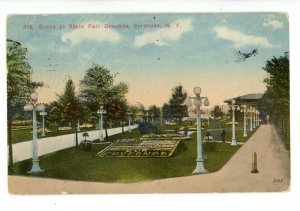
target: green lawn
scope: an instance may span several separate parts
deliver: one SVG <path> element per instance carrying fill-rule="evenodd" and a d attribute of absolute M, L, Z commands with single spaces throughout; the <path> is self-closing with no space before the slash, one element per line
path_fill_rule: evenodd
<path fill-rule="evenodd" d="M 21 130 L 13 130 L 12 133 L 12 141 L 14 144 L 17 143 L 25 141 L 32 140 L 32 129 L 23 129 Z M 42 133 L 40 132 L 38 132 L 38 139 L 42 140 L 42 138 L 48 137 L 50 137 L 62 135 L 74 133 L 74 131 L 72 130 L 68 130 L 60 131 L 57 133 L 56 129 L 51 129 L 52 132 L 47 132 L 44 137 L 42 137 Z M 79 132 L 85 131 L 94 130 L 96 129 L 92 128 L 90 129 L 81 129 L 81 131 Z"/>
<path fill-rule="evenodd" d="M 108 145 L 95 145 L 92 152 L 81 151 L 75 148 L 68 149 L 46 155 L 40 157 L 40 166 L 45 170 L 43 173 L 33 176 L 73 180 L 88 181 L 111 182 L 134 182 L 185 176 L 191 175 L 196 165 L 196 149 L 197 145 L 196 138 L 196 133 L 194 133 L 191 140 L 183 140 L 171 158 L 123 158 L 95 157 L 96 152 Z M 210 172 L 218 171 L 231 157 L 241 146 L 231 146 L 227 143 L 209 143 L 209 146 L 205 145 L 203 149 L 211 149 L 204 151 L 204 155 L 208 158 L 205 161 L 205 168 Z M 17 175 L 29 175 L 26 173 L 31 167 L 31 160 L 27 160 L 15 164 L 14 167 Z M 137 130 L 133 130 L 133 134 L 120 134 L 110 137 L 108 141 L 114 141 L 121 138 L 136 137 L 140 136 Z M 237 141 L 241 138 L 239 133 L 237 133 Z M 228 142 L 232 137 L 226 136 Z"/>

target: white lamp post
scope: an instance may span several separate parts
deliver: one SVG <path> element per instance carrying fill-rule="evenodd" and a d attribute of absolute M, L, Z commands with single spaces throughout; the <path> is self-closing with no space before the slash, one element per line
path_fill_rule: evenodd
<path fill-rule="evenodd" d="M 188 107 L 192 107 L 192 104 L 194 104 L 196 106 L 197 118 L 197 158 L 196 160 L 197 164 L 195 169 L 193 172 L 193 174 L 202 174 L 207 173 L 207 171 L 204 167 L 203 151 L 202 146 L 201 126 L 201 109 L 202 99 L 206 99 L 204 101 L 204 105 L 207 106 L 209 105 L 209 101 L 208 101 L 207 97 L 200 97 L 201 92 L 201 88 L 199 87 L 195 87 L 194 90 L 193 90 L 196 96 L 197 97 L 189 97 L 188 100 L 186 104 Z M 193 103 L 192 102 L 191 99 L 195 100 L 194 101 Z"/>
<path fill-rule="evenodd" d="M 77 131 L 80 132 L 80 122 L 81 121 L 77 120 Z"/>
<path fill-rule="evenodd" d="M 149 113 L 147 111 L 145 117 L 146 115 L 146 122 L 148 122 Z"/>
<path fill-rule="evenodd" d="M 267 124 L 269 124 L 269 122 L 270 116 L 268 115 L 266 116 Z"/>
<path fill-rule="evenodd" d="M 164 124 L 163 123 L 163 111 L 161 107 L 160 109 L 160 125 Z"/>
<path fill-rule="evenodd" d="M 27 173 L 38 173 L 44 171 L 40 168 L 39 164 L 38 151 L 37 132 L 37 128 L 36 111 L 43 111 L 45 108 L 46 107 L 42 104 L 37 104 L 38 98 L 38 94 L 34 92 L 30 95 L 31 100 L 28 105 L 24 106 L 24 110 L 27 111 L 33 111 L 33 131 L 32 150 L 32 167 L 30 171 Z"/>
<path fill-rule="evenodd" d="M 154 124 L 154 114 L 152 112 L 151 117 L 152 124 Z"/>
<path fill-rule="evenodd" d="M 241 113 L 242 111 L 244 114 L 244 126 L 243 124 L 244 130 L 243 137 L 247 137 L 246 126 L 247 128 L 247 106 L 246 105 L 242 105 Z"/>
<path fill-rule="evenodd" d="M 232 140 L 231 144 L 232 146 L 236 146 L 237 144 L 236 140 L 235 127 L 235 110 L 238 110 L 239 112 L 240 108 L 238 105 L 234 105 L 236 104 L 236 101 L 233 99 L 231 102 L 230 108 L 232 109 Z"/>
<path fill-rule="evenodd" d="M 103 106 L 100 106 L 100 110 L 97 111 L 97 113 L 99 116 L 99 140 L 102 141 L 104 140 L 103 135 L 103 114 L 106 114 L 106 112 L 103 108 Z"/>
<path fill-rule="evenodd" d="M 131 109 L 130 111 L 129 109 L 127 113 L 128 117 L 128 132 L 131 133 L 131 116 L 129 115 L 132 115 Z"/>
<path fill-rule="evenodd" d="M 256 128 L 256 113 L 257 111 L 254 107 L 253 109 L 253 128 Z"/>
<path fill-rule="evenodd" d="M 252 117 L 253 109 L 251 106 L 249 110 L 250 118 L 250 131 L 253 131 L 252 122 Z"/>
<path fill-rule="evenodd" d="M 210 119 L 209 121 L 210 115 L 210 111 L 211 110 L 207 109 L 207 119 L 208 117 L 207 122 L 208 126 L 210 125 L 210 121 L 209 123 Z"/>
<path fill-rule="evenodd" d="M 260 124 L 260 118 L 259 117 L 260 113 L 257 109 L 257 126 L 261 125 Z"/>
<path fill-rule="evenodd" d="M 44 118 L 45 120 L 45 115 L 48 115 L 46 114 L 48 113 L 43 110 L 44 111 L 40 112 L 40 116 L 41 114 L 43 118 L 42 119 L 42 136 L 45 136 L 45 122 Z"/>

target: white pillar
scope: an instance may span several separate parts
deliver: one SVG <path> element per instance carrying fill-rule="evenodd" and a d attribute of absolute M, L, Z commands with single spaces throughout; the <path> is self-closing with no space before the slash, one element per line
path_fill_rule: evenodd
<path fill-rule="evenodd" d="M 100 127 L 101 125 L 100 132 L 100 141 L 103 141 L 104 140 L 103 135 L 103 113 L 101 113 L 101 120 Z"/>
<path fill-rule="evenodd" d="M 80 123 L 78 119 L 77 122 L 77 131 L 80 132 Z"/>
<path fill-rule="evenodd" d="M 39 164 L 38 151 L 37 132 L 37 128 L 36 113 L 36 107 L 37 106 L 33 105 L 33 132 L 32 149 L 32 169 L 27 173 L 38 173 L 44 171 L 40 168 Z"/>
<path fill-rule="evenodd" d="M 233 104 L 232 109 L 232 141 L 231 145 L 234 146 L 236 146 L 237 145 L 235 133 L 235 107 Z"/>
<path fill-rule="evenodd" d="M 253 128 L 256 128 L 256 109 L 254 109 L 253 112 Z"/>
<path fill-rule="evenodd" d="M 131 133 L 131 117 L 129 115 L 129 121 L 128 132 Z"/>
<path fill-rule="evenodd" d="M 244 112 L 244 132 L 243 137 L 247 137 L 246 127 L 247 125 L 247 112 L 246 107 L 245 105 L 243 110 Z"/>
<path fill-rule="evenodd" d="M 194 169 L 193 174 L 200 174 L 207 173 L 207 171 L 204 166 L 203 151 L 202 146 L 202 142 L 201 125 L 201 115 L 200 106 L 197 106 L 197 147 L 197 158 L 196 160 L 197 164 L 195 170 Z"/>
<path fill-rule="evenodd" d="M 253 131 L 252 122 L 252 115 L 253 109 L 251 108 L 249 109 L 250 119 L 250 131 Z"/>
<path fill-rule="evenodd" d="M 44 119 L 45 115 L 45 111 L 42 111 L 42 117 L 43 115 L 42 122 L 42 136 L 45 136 L 45 123 Z"/>

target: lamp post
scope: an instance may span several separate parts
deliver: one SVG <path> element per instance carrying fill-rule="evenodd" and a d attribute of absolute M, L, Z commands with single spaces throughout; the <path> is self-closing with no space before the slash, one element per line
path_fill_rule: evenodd
<path fill-rule="evenodd" d="M 202 99 L 206 99 L 204 101 L 204 105 L 207 106 L 209 105 L 209 101 L 208 101 L 207 97 L 200 97 L 201 92 L 201 88 L 199 87 L 195 87 L 194 90 L 193 90 L 196 96 L 194 97 L 189 97 L 188 100 L 186 104 L 188 107 L 192 107 L 193 104 L 196 106 L 197 118 L 197 157 L 196 162 L 197 164 L 195 169 L 193 172 L 193 174 L 202 174 L 207 173 L 207 171 L 204 166 L 203 152 L 202 145 L 201 126 L 201 111 Z M 193 99 L 193 103 L 192 103 L 191 99 Z"/>
<path fill-rule="evenodd" d="M 106 112 L 103 108 L 103 106 L 100 106 L 100 110 L 97 111 L 97 113 L 99 116 L 99 140 L 102 141 L 104 140 L 103 135 L 103 114 L 106 114 Z"/>
<path fill-rule="evenodd" d="M 256 112 L 257 112 L 256 108 L 253 108 L 253 128 L 256 128 Z"/>
<path fill-rule="evenodd" d="M 45 134 L 45 115 L 48 115 L 46 114 L 48 113 L 43 110 L 44 111 L 40 112 L 40 116 L 41 114 L 43 118 L 42 119 L 42 135 L 44 138 Z"/>
<path fill-rule="evenodd" d="M 260 118 L 259 117 L 260 113 L 257 109 L 257 126 L 261 125 L 260 124 Z"/>
<path fill-rule="evenodd" d="M 38 94 L 34 92 L 30 96 L 31 99 L 28 105 L 24 106 L 24 110 L 27 111 L 32 111 L 33 113 L 33 131 L 32 150 L 32 167 L 30 171 L 27 173 L 38 173 L 43 171 L 45 171 L 41 169 L 39 165 L 38 151 L 37 132 L 37 128 L 36 111 L 43 111 L 45 108 L 46 107 L 42 104 L 37 104 L 38 98 Z"/>
<path fill-rule="evenodd" d="M 266 116 L 267 124 L 269 124 L 269 122 L 270 116 L 268 115 Z"/>
<path fill-rule="evenodd" d="M 154 124 L 154 116 L 155 116 L 152 112 L 151 117 L 152 124 Z"/>
<path fill-rule="evenodd" d="M 145 117 L 146 115 L 146 122 L 148 122 L 149 113 L 147 111 Z"/>
<path fill-rule="evenodd" d="M 77 131 L 80 132 L 80 122 L 81 121 L 77 120 Z"/>
<path fill-rule="evenodd" d="M 253 109 L 251 106 L 249 110 L 250 118 L 250 129 L 248 130 L 253 131 L 252 122 L 252 117 Z"/>
<path fill-rule="evenodd" d="M 210 111 L 211 110 L 207 109 L 207 123 L 209 127 L 210 123 L 209 121 L 211 120 L 209 120 L 210 116 Z"/>
<path fill-rule="evenodd" d="M 247 128 L 247 106 L 245 105 L 240 106 L 242 107 L 241 112 L 245 113 L 244 114 L 244 123 L 243 128 L 244 130 L 243 137 L 247 137 L 246 126 Z"/>
<path fill-rule="evenodd" d="M 131 133 L 131 116 L 130 115 L 134 114 L 130 111 L 132 110 L 128 110 L 127 112 L 128 118 L 128 132 Z"/>
<path fill-rule="evenodd" d="M 162 127 L 163 121 L 163 110 L 161 106 L 160 111 L 160 124 Z"/>
<path fill-rule="evenodd" d="M 233 99 L 231 102 L 230 108 L 232 109 L 232 140 L 231 144 L 232 146 L 236 146 L 237 144 L 236 140 L 235 127 L 235 110 L 238 110 L 239 112 L 240 108 L 238 105 L 234 105 L 236 104 L 236 101 Z"/>

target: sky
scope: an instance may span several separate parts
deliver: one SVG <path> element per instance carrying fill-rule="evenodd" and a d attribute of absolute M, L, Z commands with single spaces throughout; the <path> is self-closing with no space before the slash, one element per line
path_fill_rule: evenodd
<path fill-rule="evenodd" d="M 7 38 L 18 41 L 28 49 L 28 58 L 33 70 L 32 79 L 36 81 L 42 81 L 47 85 L 37 90 L 39 95 L 39 102 L 47 103 L 56 99 L 58 94 L 62 93 L 67 79 L 72 78 L 76 85 L 76 91 L 79 92 L 79 82 L 84 76 L 86 70 L 94 63 L 102 65 L 114 73 L 118 73 L 115 79 L 115 84 L 122 81 L 126 82 L 129 86 L 128 101 L 131 104 L 141 103 L 147 106 L 155 104 L 160 106 L 169 100 L 172 88 L 180 84 L 189 95 L 193 96 L 193 88 L 197 86 L 201 87 L 201 95 L 209 98 L 211 108 L 215 105 L 222 105 L 225 99 L 251 93 L 263 93 L 266 89 L 263 80 L 267 75 L 262 69 L 266 62 L 274 56 L 278 57 L 289 51 L 289 31 L 288 20 L 285 14 L 275 13 L 236 13 L 160 14 L 98 14 L 50 15 L 21 15 L 9 16 L 7 22 Z M 237 61 L 237 52 L 250 53 L 257 48 L 257 54 L 253 55 L 244 61 Z M 128 26 L 128 28 L 116 28 L 116 25 Z"/>

